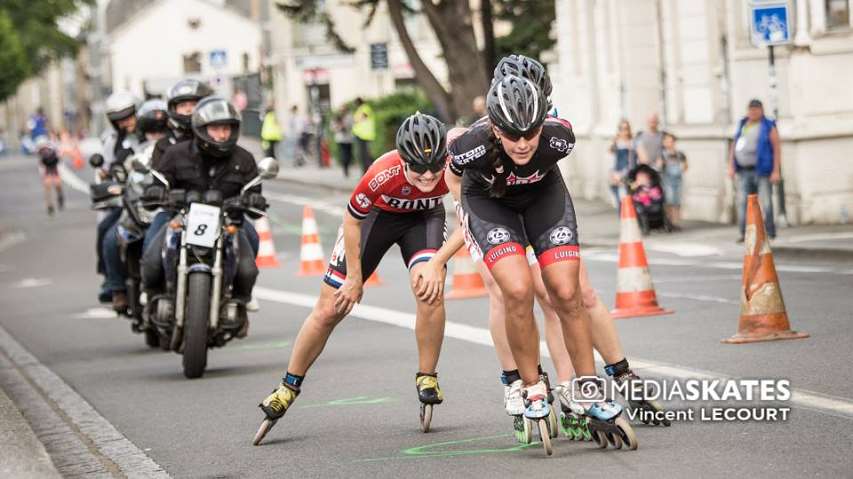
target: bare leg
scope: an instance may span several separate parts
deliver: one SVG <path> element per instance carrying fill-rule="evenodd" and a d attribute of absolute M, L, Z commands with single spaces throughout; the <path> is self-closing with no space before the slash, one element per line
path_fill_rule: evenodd
<path fill-rule="evenodd" d="M 489 294 L 489 327 L 495 349 L 501 369 L 505 371 L 511 371 L 517 369 L 509 344 L 506 333 L 505 307 L 501 291 L 488 269 L 482 261 L 477 261 L 477 267 L 485 286 L 488 290 Z"/>
<path fill-rule="evenodd" d="M 539 382 L 538 366 L 539 362 L 539 337 L 533 313 L 533 286 L 525 255 L 514 255 L 503 258 L 494 265 L 491 271 L 496 282 L 500 288 L 504 299 L 506 316 L 506 333 L 513 357 L 518 367 L 520 375 L 525 386 L 531 386 Z"/>
<path fill-rule="evenodd" d="M 334 294 L 336 290 L 323 282 L 320 295 L 314 308 L 304 322 L 297 336 L 287 367 L 288 372 L 301 376 L 305 375 L 313 363 L 321 353 L 332 331 L 345 316 L 337 313 L 334 306 L 335 299 Z"/>
<path fill-rule="evenodd" d="M 417 299 L 417 311 L 415 333 L 418 347 L 419 359 L 419 373 L 435 373 L 443 340 L 446 314 L 443 297 L 439 297 L 432 305 Z M 411 279 L 410 284 L 414 284 L 414 280 L 421 268 L 425 267 L 427 263 L 419 263 L 414 266 L 410 273 Z"/>
<path fill-rule="evenodd" d="M 607 364 L 611 364 L 621 361 L 625 357 L 613 319 L 608 309 L 601 301 L 596 292 L 591 285 L 585 265 L 581 260 L 579 274 L 583 305 L 590 317 L 591 323 L 591 332 L 594 346 Z"/>
<path fill-rule="evenodd" d="M 542 276 L 552 304 L 561 321 L 565 343 L 573 364 L 579 376 L 591 376 L 595 374 L 595 369 L 592 348 L 592 340 L 590 331 L 588 314 L 581 304 L 581 297 L 579 285 L 579 261 L 564 261 L 548 265 L 542 271 Z"/>
<path fill-rule="evenodd" d="M 550 356 L 556 370 L 558 383 L 566 382 L 574 376 L 574 370 L 571 359 L 566 348 L 566 343 L 563 336 L 562 325 L 559 317 L 551 304 L 541 273 L 538 263 L 534 263 L 530 265 L 531 274 L 533 278 L 536 298 L 544 316 L 544 323 L 545 337 Z"/>

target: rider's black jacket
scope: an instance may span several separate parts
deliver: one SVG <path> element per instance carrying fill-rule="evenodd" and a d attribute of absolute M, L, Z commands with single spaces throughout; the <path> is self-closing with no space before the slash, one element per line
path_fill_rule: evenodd
<path fill-rule="evenodd" d="M 167 135 L 156 142 L 152 153 L 151 166 L 154 170 L 160 171 L 163 156 L 168 148 L 180 142 L 191 139 L 191 137 L 186 139 L 177 139 L 171 130 Z"/>
<path fill-rule="evenodd" d="M 160 160 L 159 171 L 168 180 L 171 189 L 184 189 L 188 191 L 198 191 L 202 193 L 208 190 L 220 190 L 225 199 L 232 198 L 238 196 L 242 187 L 257 175 L 257 168 L 253 157 L 247 150 L 237 145 L 232 154 L 224 158 L 216 158 L 203 154 L 198 148 L 195 141 L 183 141 L 168 148 Z M 262 188 L 259 184 L 247 191 L 251 193 L 260 193 Z"/>

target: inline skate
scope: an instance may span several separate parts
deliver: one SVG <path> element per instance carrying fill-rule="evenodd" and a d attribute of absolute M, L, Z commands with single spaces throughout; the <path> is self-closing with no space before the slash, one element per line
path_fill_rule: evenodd
<path fill-rule="evenodd" d="M 422 431 L 425 433 L 429 432 L 433 413 L 433 406 L 443 402 L 443 394 L 438 384 L 436 373 L 429 374 L 421 373 L 416 374 L 416 388 L 418 392 L 418 398 L 421 403 L 420 410 L 420 423 Z"/>
<path fill-rule="evenodd" d="M 258 405 L 265 414 L 265 418 L 259 428 L 253 440 L 253 445 L 258 446 L 266 435 L 291 406 L 295 400 L 299 393 L 299 389 L 295 389 L 287 384 L 283 383 Z"/>
<path fill-rule="evenodd" d="M 663 416 L 664 408 L 657 400 L 645 399 L 647 392 L 640 377 L 635 374 L 629 367 L 627 360 L 623 360 L 612 365 L 605 366 L 606 373 L 619 385 L 619 389 L 631 408 L 639 412 L 638 416 L 640 421 L 646 424 L 661 425 L 669 427 L 672 423 Z M 651 414 L 642 414 L 646 411 L 651 412 Z"/>

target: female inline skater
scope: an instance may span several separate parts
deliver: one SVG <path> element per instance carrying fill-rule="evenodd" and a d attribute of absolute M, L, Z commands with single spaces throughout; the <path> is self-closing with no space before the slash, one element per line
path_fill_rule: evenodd
<path fill-rule="evenodd" d="M 461 201 L 464 227 L 471 243 L 476 245 L 500 290 L 504 300 L 507 339 L 522 381 L 525 400 L 524 416 L 540 423 L 540 434 L 548 451 L 547 435 L 542 426 L 550 411 L 547 400 L 548 390 L 539 373 L 539 339 L 533 315 L 534 282 L 525 255 L 525 244 L 532 246 L 542 270 L 542 279 L 562 326 L 566 346 L 579 377 L 570 406 L 591 419 L 591 430 L 618 433 L 629 443 L 634 442 L 633 431 L 621 415 L 621 406 L 604 400 L 599 379 L 595 375 L 588 315 L 582 306 L 579 284 L 579 252 L 576 221 L 571 199 L 556 165 L 557 161 L 568 155 L 574 146 L 574 136 L 568 122 L 555 118 L 546 118 L 547 99 L 537 85 L 529 79 L 510 74 L 493 83 L 487 97 L 488 121 L 480 121 L 453 142 L 449 149 L 453 156 L 447 181 L 454 198 Z"/>
<path fill-rule="evenodd" d="M 422 427 L 428 430 L 433 405 L 442 403 L 443 395 L 437 381 L 436 369 L 444 332 L 445 314 L 443 292 L 446 263 L 463 243 L 461 230 L 457 230 L 445 243 L 445 212 L 442 201 L 448 190 L 444 178 L 447 156 L 445 127 L 440 121 L 428 115 L 416 113 L 405 120 L 397 132 L 395 150 L 385 154 L 373 163 L 353 192 L 344 217 L 342 230 L 336 243 L 317 303 L 298 334 L 281 385 L 259 405 L 266 417 L 254 441 L 257 446 L 271 426 L 286 413 L 300 392 L 304 376 L 322 351 L 333 329 L 361 299 L 364 278 L 369 278 L 391 245 L 398 244 L 410 273 L 411 286 L 417 302 L 416 338 L 418 343 L 419 363 L 416 385 L 421 403 Z"/>

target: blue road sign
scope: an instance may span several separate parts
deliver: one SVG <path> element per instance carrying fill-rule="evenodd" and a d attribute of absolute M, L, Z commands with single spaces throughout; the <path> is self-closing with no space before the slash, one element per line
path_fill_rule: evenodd
<path fill-rule="evenodd" d="M 209 53 L 209 59 L 211 67 L 217 70 L 224 69 L 227 65 L 227 54 L 226 50 L 222 49 L 212 50 Z"/>
<path fill-rule="evenodd" d="M 759 46 L 779 45 L 790 43 L 791 39 L 790 28 L 790 17 L 787 3 L 774 3 L 770 4 L 751 4 L 751 20 L 752 40 L 754 45 Z"/>

